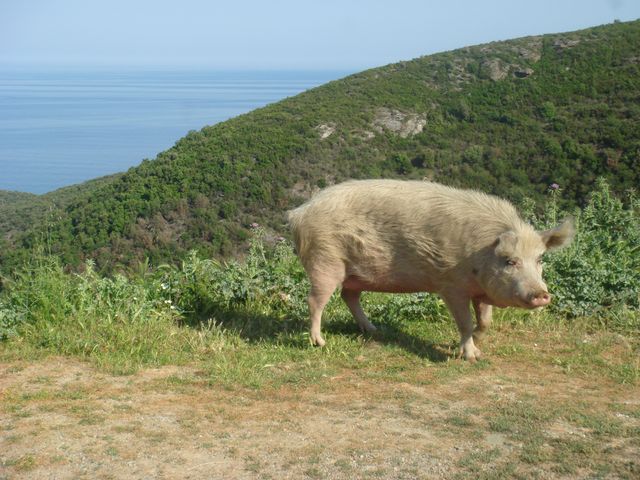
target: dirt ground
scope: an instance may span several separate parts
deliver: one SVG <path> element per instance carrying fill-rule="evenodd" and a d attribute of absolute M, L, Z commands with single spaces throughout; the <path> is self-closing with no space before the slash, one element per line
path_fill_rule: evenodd
<path fill-rule="evenodd" d="M 359 377 L 348 371 L 310 387 L 291 386 L 265 389 L 232 391 L 210 383 L 194 368 L 174 367 L 145 370 L 131 376 L 112 376 L 98 371 L 88 364 L 65 358 L 51 358 L 43 361 L 0 363 L 0 479 L 248 479 L 261 478 L 284 479 L 316 478 L 339 479 L 368 478 L 410 479 L 421 478 L 489 478 L 518 476 L 522 478 L 584 478 L 580 465 L 568 472 L 531 462 L 522 464 L 524 445 L 498 429 L 487 428 L 497 405 L 568 405 L 577 400 L 595 411 L 608 411 L 611 404 L 640 409 L 639 387 L 617 385 L 607 381 L 595 385 L 587 378 L 570 377 L 558 369 L 534 369 L 496 358 L 487 369 L 461 366 L 462 372 L 451 376 L 426 375 L 424 382 L 392 383 Z M 638 443 L 623 438 L 617 443 L 609 438 L 606 461 L 626 465 L 603 478 L 620 478 L 619 471 L 629 472 L 629 479 L 640 470 Z M 545 429 L 549 443 L 558 438 L 579 439 L 589 435 L 588 430 L 552 417 Z M 620 419 L 637 429 L 639 418 L 619 413 Z M 493 470 L 494 458 L 501 470 Z"/>

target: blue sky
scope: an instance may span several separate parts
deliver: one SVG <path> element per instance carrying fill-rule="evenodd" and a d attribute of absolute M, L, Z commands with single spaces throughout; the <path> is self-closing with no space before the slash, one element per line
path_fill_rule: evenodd
<path fill-rule="evenodd" d="M 625 21 L 640 18 L 640 0 L 455 0 L 439 1 L 397 0 L 387 1 L 369 0 L 227 0 L 0 0 L 0 65 L 73 66 L 207 67 L 225 69 L 338 69 L 357 70 L 475 44 L 529 35 L 569 31 L 619 20 Z"/>

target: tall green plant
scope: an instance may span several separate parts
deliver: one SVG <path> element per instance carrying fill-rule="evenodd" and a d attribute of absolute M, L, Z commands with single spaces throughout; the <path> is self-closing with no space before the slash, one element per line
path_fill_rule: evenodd
<path fill-rule="evenodd" d="M 546 268 L 546 275 L 555 297 L 552 309 L 571 316 L 602 316 L 617 308 L 640 309 L 640 201 L 631 193 L 627 207 L 617 198 L 612 195 L 606 181 L 601 179 L 597 183 L 585 209 L 572 212 L 576 222 L 576 238 L 570 246 L 549 256 Z M 557 207 L 557 192 L 552 192 L 541 226 L 545 227 L 554 224 L 562 214 Z"/>

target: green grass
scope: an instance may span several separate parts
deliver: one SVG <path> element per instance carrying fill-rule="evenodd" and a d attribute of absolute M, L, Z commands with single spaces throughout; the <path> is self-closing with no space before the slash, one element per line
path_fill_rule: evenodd
<path fill-rule="evenodd" d="M 37 462 L 35 457 L 31 455 L 25 455 L 17 458 L 11 458 L 3 463 L 5 464 L 3 465 L 12 467 L 19 472 L 27 472 L 32 470 L 37 467 Z"/>
<path fill-rule="evenodd" d="M 380 397 L 364 396 L 375 411 L 389 405 L 394 418 L 420 424 L 427 406 L 429 414 L 420 427 L 448 446 L 463 445 L 454 462 L 457 479 L 547 478 L 550 472 L 561 476 L 635 478 L 637 465 L 624 456 L 640 447 L 639 411 L 636 404 L 610 402 L 571 390 L 565 395 L 563 390 L 577 383 L 587 388 L 616 389 L 626 397 L 634 391 L 628 384 L 638 382 L 637 376 L 621 382 L 611 373 L 608 361 L 638 363 L 638 338 L 624 337 L 633 347 L 631 351 L 617 348 L 611 333 L 584 320 L 572 321 L 544 313 L 514 315 L 507 310 L 497 316 L 493 333 L 485 340 L 488 359 L 473 365 L 448 357 L 431 359 L 429 349 L 408 349 L 384 334 L 378 339 L 365 338 L 346 326 L 347 314 L 336 298 L 331 308 L 337 317 L 326 325 L 327 348 L 312 347 L 304 330 L 264 336 L 264 326 L 249 324 L 245 315 L 238 329 L 255 335 L 241 336 L 231 322 L 225 329 L 213 326 L 200 329 L 186 323 L 170 326 L 179 338 L 191 341 L 191 357 L 185 362 L 180 349 L 174 355 L 137 357 L 135 368 L 160 365 L 159 359 L 186 364 L 190 367 L 157 380 L 139 383 L 135 388 L 141 399 L 152 398 L 148 393 L 178 392 L 183 402 L 197 401 L 199 394 L 231 390 L 224 402 L 213 402 L 203 410 L 217 420 L 238 411 L 234 407 L 248 408 L 264 396 L 275 398 L 284 390 L 290 401 L 308 390 L 324 392 L 350 385 L 355 389 L 380 387 Z M 67 389 L 40 376 L 28 391 L 7 390 L 0 405 L 10 422 L 17 422 L 43 411 L 66 412 L 80 427 L 107 427 L 111 414 L 97 406 L 102 395 L 87 388 Z M 396 322 L 397 331 L 417 337 L 415 343 L 429 342 L 428 337 L 438 329 L 441 340 L 453 351 L 458 339 L 454 328 L 443 320 L 430 325 L 424 320 L 381 318 L 379 323 Z M 134 434 L 149 447 L 167 442 L 164 432 L 144 429 L 142 424 L 115 425 L 110 431 L 114 434 Z M 321 478 L 327 469 L 327 446 L 319 445 L 305 454 L 302 469 L 307 476 Z M 556 360 L 573 358 L 576 339 L 587 335 L 594 340 L 584 358 L 585 368 L 568 370 L 555 364 Z M 182 433 L 193 438 L 201 434 L 202 412 L 187 408 L 176 419 Z M 342 473 L 358 472 L 369 463 L 366 446 L 352 450 L 355 466 L 344 457 L 331 464 Z M 28 338 L 15 336 L 2 345 L 3 355 L 29 360 L 34 349 L 21 350 Z M 30 471 L 46 460 L 33 456 L 8 456 L 2 462 L 15 471 Z M 267 468 L 263 457 L 230 450 L 252 474 L 259 475 Z M 109 356 L 93 357 L 82 352 L 80 356 L 108 371 L 122 373 L 119 355 L 109 364 Z M 434 399 L 405 388 L 406 384 L 428 391 L 432 385 L 445 395 Z M 525 384 L 540 388 L 546 395 L 521 386 L 523 373 L 539 372 L 537 383 L 525 378 Z M 412 461 L 392 471 L 409 475 L 417 459 L 414 452 L 406 454 Z M 372 477 L 392 476 L 390 465 L 366 472 Z M 322 412 L 327 400 L 310 394 L 304 397 Z M 362 405 L 347 406 L 347 412 L 362 416 Z M 104 452 L 114 459 L 120 450 L 108 444 Z M 503 354 L 507 345 L 518 345 L 514 354 Z M 420 443 L 423 432 L 406 433 Z M 57 349 L 39 350 L 58 355 Z M 219 439 L 233 438 L 221 433 Z"/>
<path fill-rule="evenodd" d="M 456 359 L 458 334 L 452 320 L 445 319 L 395 318 L 398 298 L 387 299 L 387 311 L 378 304 L 381 311 L 374 318 L 381 330 L 372 337 L 361 334 L 340 299 L 335 297 L 327 310 L 328 318 L 324 323 L 327 345 L 321 349 L 310 345 L 304 316 L 289 322 L 263 314 L 253 317 L 246 310 L 254 304 L 238 307 L 235 318 L 228 318 L 225 323 L 212 321 L 196 325 L 179 321 L 171 309 L 159 308 L 144 322 L 114 321 L 114 315 L 105 315 L 92 320 L 74 315 L 62 322 L 36 321 L 22 326 L 19 334 L 2 343 L 0 353 L 5 359 L 32 358 L 62 354 L 86 359 L 107 372 L 123 374 L 132 373 L 143 367 L 167 365 L 196 365 L 200 373 L 197 377 L 175 379 L 176 386 L 197 382 L 254 388 L 304 385 L 324 382 L 347 371 L 365 378 L 388 382 L 407 381 L 419 383 L 433 381 L 422 373 L 431 372 L 441 380 L 465 375 L 469 368 L 481 370 L 491 365 L 492 356 L 524 359 L 528 361 L 559 367 L 568 375 L 589 375 L 596 370 L 620 383 L 636 383 L 640 377 L 637 339 L 595 327 L 589 319 L 567 320 L 548 313 L 526 313 L 500 312 L 496 317 L 492 332 L 485 340 L 489 359 L 472 367 Z M 546 342 L 553 343 L 553 348 L 537 349 Z M 259 303 L 265 313 L 269 313 L 269 306 Z M 46 389 L 37 394 L 46 396 Z"/>

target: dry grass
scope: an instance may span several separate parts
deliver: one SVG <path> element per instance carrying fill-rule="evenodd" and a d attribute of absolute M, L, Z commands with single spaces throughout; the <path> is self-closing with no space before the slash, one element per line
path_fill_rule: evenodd
<path fill-rule="evenodd" d="M 6 359 L 0 366 L 0 478 L 345 478 L 637 478 L 640 471 L 640 387 L 628 377 L 615 374 L 622 368 L 638 370 L 637 348 L 627 338 L 604 332 L 589 334 L 559 326 L 553 329 L 529 328 L 499 324 L 485 346 L 488 360 L 472 366 L 458 360 L 431 362 L 369 340 L 351 366 L 341 366 L 331 360 L 312 377 L 301 375 L 296 382 L 263 381 L 258 388 L 217 381 L 208 362 L 141 370 L 132 376 L 114 376 L 82 362 L 61 356 L 35 360 Z M 267 368 L 296 369 L 295 361 Z"/>

